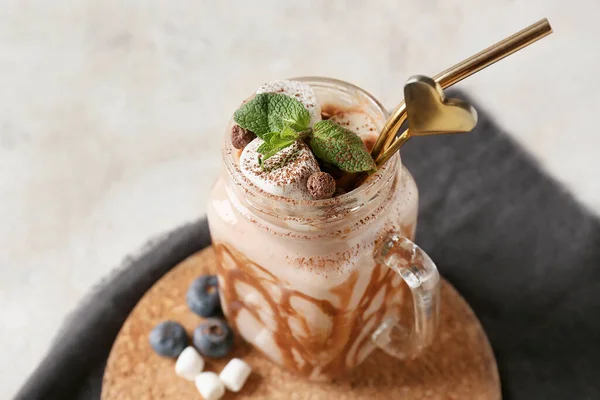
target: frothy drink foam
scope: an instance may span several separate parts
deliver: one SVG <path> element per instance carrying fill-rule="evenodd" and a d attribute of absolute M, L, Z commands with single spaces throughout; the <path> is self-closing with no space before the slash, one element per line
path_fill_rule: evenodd
<path fill-rule="evenodd" d="M 362 362 L 375 348 L 370 338 L 375 328 L 388 318 L 400 319 L 409 294 L 400 277 L 386 266 L 375 264 L 373 253 L 384 235 L 393 231 L 400 232 L 410 239 L 414 236 L 418 199 L 416 187 L 411 175 L 401 167 L 399 158 L 388 163 L 355 192 L 318 202 L 275 195 L 252 183 L 243 173 L 234 149 L 227 143 L 224 152 L 227 170 L 213 188 L 208 212 L 211 234 L 220 265 L 218 274 L 223 307 L 228 320 L 241 336 L 277 363 L 294 372 L 314 380 L 324 380 L 338 376 Z M 312 84 L 324 119 L 330 119 L 358 134 L 370 148 L 385 121 L 386 113 L 363 92 L 316 81 Z"/>

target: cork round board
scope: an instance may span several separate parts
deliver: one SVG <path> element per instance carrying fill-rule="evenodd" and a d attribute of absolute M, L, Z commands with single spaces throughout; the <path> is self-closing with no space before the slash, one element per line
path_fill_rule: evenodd
<path fill-rule="evenodd" d="M 440 329 L 434 344 L 419 359 L 405 362 L 397 360 L 380 351 L 376 351 L 348 377 L 331 383 L 313 383 L 294 376 L 275 365 L 238 338 L 232 354 L 224 360 L 207 360 L 205 370 L 219 373 L 231 357 L 241 357 L 254 368 L 243 389 L 238 393 L 227 392 L 222 399 L 330 399 L 343 400 L 366 399 L 374 400 L 383 399 L 443 399 L 496 400 L 501 398 L 499 378 L 493 353 L 483 330 L 471 309 L 451 285 L 444 280 L 442 287 L 442 301 Z M 178 321 L 191 333 L 202 319 L 187 309 L 185 294 L 191 282 L 201 274 L 212 273 L 217 269 L 213 249 L 209 247 L 185 260 L 173 269 L 153 286 L 138 303 L 124 324 L 114 344 L 108 359 L 103 379 L 102 400 L 201 399 L 194 384 L 175 375 L 174 360 L 160 357 L 153 352 L 148 341 L 148 334 L 156 324 L 167 319 Z"/>

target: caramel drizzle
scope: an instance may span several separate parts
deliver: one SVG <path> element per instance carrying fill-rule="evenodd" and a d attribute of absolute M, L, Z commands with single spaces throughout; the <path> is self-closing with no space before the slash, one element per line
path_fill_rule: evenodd
<path fill-rule="evenodd" d="M 217 254 L 220 289 L 224 311 L 233 327 L 238 331 L 237 318 L 243 308 L 254 318 L 265 325 L 257 309 L 251 305 L 246 304 L 236 288 L 238 282 L 244 283 L 260 294 L 268 306 L 274 321 L 275 329 L 272 333 L 273 339 L 282 357 L 285 368 L 300 375 L 309 376 L 319 367 L 318 375 L 329 379 L 338 376 L 361 362 L 361 354 L 363 349 L 370 345 L 370 332 L 361 336 L 361 332 L 370 324 L 375 328 L 388 315 L 400 315 L 408 291 L 398 284 L 399 277 L 390 269 L 382 265 L 373 265 L 369 281 L 361 296 L 357 306 L 350 310 L 349 306 L 359 277 L 358 271 L 353 271 L 344 282 L 329 291 L 339 299 L 338 308 L 328 300 L 316 299 L 306 294 L 290 288 L 289 284 L 280 280 L 264 268 L 248 259 L 229 245 L 222 243 L 215 243 L 214 247 Z M 308 319 L 295 310 L 291 301 L 294 296 L 312 304 L 331 319 L 332 327 L 329 335 L 313 334 Z M 292 328 L 288 322 L 291 317 L 299 321 L 306 335 L 300 338 L 292 333 Z M 365 319 L 365 315 L 380 290 L 384 291 L 382 304 Z M 266 284 L 276 285 L 282 294 L 278 303 L 269 294 Z M 413 236 L 413 226 L 402 226 L 402 232 L 409 237 Z M 234 265 L 225 266 L 226 259 L 232 260 Z M 298 354 L 303 362 L 297 361 Z M 354 353 L 349 355 L 354 348 Z"/>

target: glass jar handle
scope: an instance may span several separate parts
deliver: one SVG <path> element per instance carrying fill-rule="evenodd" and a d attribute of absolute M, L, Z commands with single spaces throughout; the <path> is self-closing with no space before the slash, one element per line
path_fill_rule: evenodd
<path fill-rule="evenodd" d="M 376 262 L 383 264 L 398 273 L 407 284 L 412 294 L 414 313 L 414 323 L 411 325 L 399 320 L 398 316 L 392 316 L 385 319 L 372 335 L 372 339 L 375 345 L 394 357 L 402 359 L 415 357 L 426 347 L 432 343 L 437 329 L 439 314 L 440 278 L 436 266 L 426 253 L 406 237 L 396 234 L 391 234 L 385 240 L 376 254 Z"/>

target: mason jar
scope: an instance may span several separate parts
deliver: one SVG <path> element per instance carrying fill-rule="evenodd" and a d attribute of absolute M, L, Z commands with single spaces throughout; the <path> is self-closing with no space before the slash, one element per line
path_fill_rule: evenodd
<path fill-rule="evenodd" d="M 223 169 L 210 195 L 208 217 L 214 249 L 217 255 L 219 288 L 223 311 L 235 331 L 272 361 L 297 374 L 313 380 L 327 380 L 342 375 L 358 365 L 378 347 L 398 358 L 414 357 L 433 340 L 439 313 L 439 277 L 435 264 L 413 241 L 418 211 L 418 190 L 412 175 L 402 164 L 398 153 L 358 188 L 348 193 L 327 200 L 296 200 L 270 194 L 258 188 L 241 173 L 238 163 L 240 151 L 234 148 L 227 134 L 223 149 Z M 321 104 L 330 108 L 358 110 L 371 118 L 380 130 L 388 117 L 386 109 L 369 93 L 349 83 L 327 78 L 294 78 L 312 87 Z M 231 132 L 232 121 L 226 131 Z"/>

